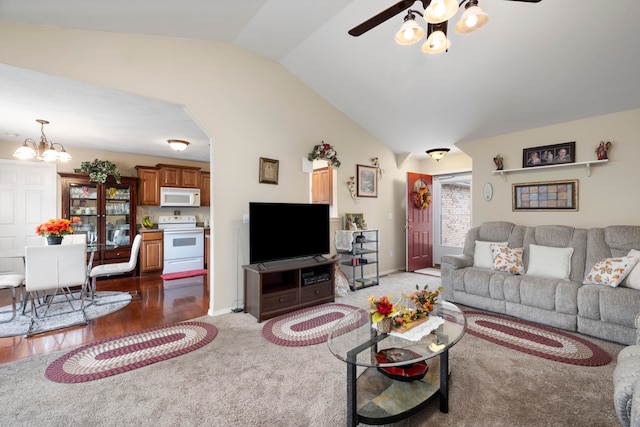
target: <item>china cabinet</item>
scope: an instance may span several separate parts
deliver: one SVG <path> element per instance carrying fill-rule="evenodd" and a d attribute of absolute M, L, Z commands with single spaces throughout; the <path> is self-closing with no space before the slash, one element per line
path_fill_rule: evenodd
<path fill-rule="evenodd" d="M 95 245 L 95 251 L 93 259 L 94 265 L 99 264 L 128 261 L 131 251 L 131 245 L 136 233 L 136 223 L 137 177 L 122 177 L 119 185 L 111 177 L 103 184 L 95 183 L 90 181 L 88 174 L 58 173 L 61 177 L 62 199 L 62 213 L 63 217 L 71 220 L 74 233 L 82 233 L 87 235 L 88 246 Z"/>

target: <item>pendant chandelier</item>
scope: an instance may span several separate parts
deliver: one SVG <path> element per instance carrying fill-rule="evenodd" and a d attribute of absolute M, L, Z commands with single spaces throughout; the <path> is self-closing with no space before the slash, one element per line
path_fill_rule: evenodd
<path fill-rule="evenodd" d="M 50 162 L 58 160 L 65 162 L 71 159 L 71 155 L 67 153 L 63 145 L 59 143 L 55 143 L 48 141 L 43 129 L 45 124 L 49 124 L 48 120 L 38 119 L 35 121 L 41 124 L 41 137 L 39 143 L 30 138 L 25 139 L 22 146 L 19 147 L 14 154 L 14 157 L 24 160 L 32 159 L 35 158 L 40 161 Z"/>

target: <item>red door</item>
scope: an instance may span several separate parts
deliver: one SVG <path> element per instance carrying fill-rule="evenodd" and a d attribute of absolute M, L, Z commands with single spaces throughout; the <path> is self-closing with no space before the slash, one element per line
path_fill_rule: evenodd
<path fill-rule="evenodd" d="M 407 175 L 407 213 L 406 236 L 407 248 L 406 271 L 413 271 L 433 266 L 433 243 L 432 210 L 430 197 L 432 189 L 432 177 L 428 175 L 409 172 Z M 417 200 L 420 195 L 421 203 Z"/>

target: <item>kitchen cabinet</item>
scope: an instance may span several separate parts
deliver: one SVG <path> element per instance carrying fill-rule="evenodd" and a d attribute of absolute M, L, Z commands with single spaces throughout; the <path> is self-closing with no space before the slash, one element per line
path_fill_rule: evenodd
<path fill-rule="evenodd" d="M 94 265 L 99 264 L 121 262 L 128 262 L 131 252 L 131 245 L 136 232 L 136 208 L 138 179 L 134 177 L 121 177 L 121 184 L 116 183 L 110 176 L 104 184 L 91 182 L 88 174 L 58 173 L 61 177 L 62 199 L 62 217 L 71 220 L 74 233 L 83 233 L 87 235 L 87 241 L 89 245 L 96 245 L 97 249 L 93 259 Z"/>
<path fill-rule="evenodd" d="M 139 204 L 147 206 L 160 206 L 160 172 L 156 167 L 136 166 L 139 182 Z"/>
<path fill-rule="evenodd" d="M 151 272 L 160 271 L 163 269 L 163 231 L 147 231 L 141 233 L 142 237 L 142 240 L 140 252 L 140 274 Z"/>
<path fill-rule="evenodd" d="M 200 171 L 200 186 L 201 206 L 210 206 L 210 172 Z"/>
<path fill-rule="evenodd" d="M 155 166 L 160 170 L 160 187 L 167 187 L 198 188 L 200 188 L 200 168 L 196 167 L 179 166 L 175 165 L 159 164 Z"/>
<path fill-rule="evenodd" d="M 332 192 L 332 170 L 330 166 L 323 168 L 314 170 L 312 174 L 312 203 L 331 204 L 333 199 Z"/>

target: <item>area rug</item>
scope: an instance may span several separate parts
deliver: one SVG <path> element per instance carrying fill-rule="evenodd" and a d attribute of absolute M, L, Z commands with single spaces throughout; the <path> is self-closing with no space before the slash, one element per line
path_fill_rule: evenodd
<path fill-rule="evenodd" d="M 575 365 L 588 366 L 600 366 L 608 364 L 611 360 L 609 354 L 594 344 L 583 338 L 552 328 L 514 318 L 491 313 L 464 310 L 467 323 L 467 332 L 473 335 L 503 346 L 551 360 Z"/>
<path fill-rule="evenodd" d="M 333 303 L 329 303 L 307 308 L 285 314 L 267 321 L 262 328 L 262 335 L 268 341 L 281 346 L 304 346 L 313 345 L 326 342 L 330 331 L 337 322 L 358 308 L 350 305 Z"/>
<path fill-rule="evenodd" d="M 161 277 L 164 280 L 171 280 L 184 278 L 198 276 L 205 275 L 209 272 L 205 269 L 199 269 L 195 270 L 192 270 L 181 272 L 162 274 Z"/>
<path fill-rule="evenodd" d="M 63 383 L 76 383 L 94 380 L 125 372 L 187 353 L 202 347 L 212 341 L 217 334 L 217 328 L 209 323 L 201 322 L 183 322 L 170 324 L 103 340 L 83 346 L 61 357 L 48 366 L 45 372 L 45 376 L 52 381 Z"/>
<path fill-rule="evenodd" d="M 36 319 L 30 333 L 32 335 L 73 326 L 85 324 L 85 319 L 80 311 L 71 311 L 80 309 L 81 301 L 77 293 L 74 293 L 74 298 L 71 302 L 71 306 L 65 302 L 57 303 L 65 300 L 63 295 L 57 295 L 46 317 Z M 92 320 L 107 315 L 127 306 L 131 301 L 131 296 L 128 292 L 99 291 L 95 293 L 100 299 L 100 305 L 95 305 L 85 301 L 85 312 L 87 320 Z M 18 313 L 12 321 L 0 324 L 0 337 L 18 336 L 27 334 L 31 320 L 30 306 L 28 303 L 26 312 L 22 315 L 22 309 L 18 307 Z M 11 306 L 0 307 L 0 322 L 11 319 Z M 39 309 L 39 313 L 43 313 L 44 309 Z"/>

